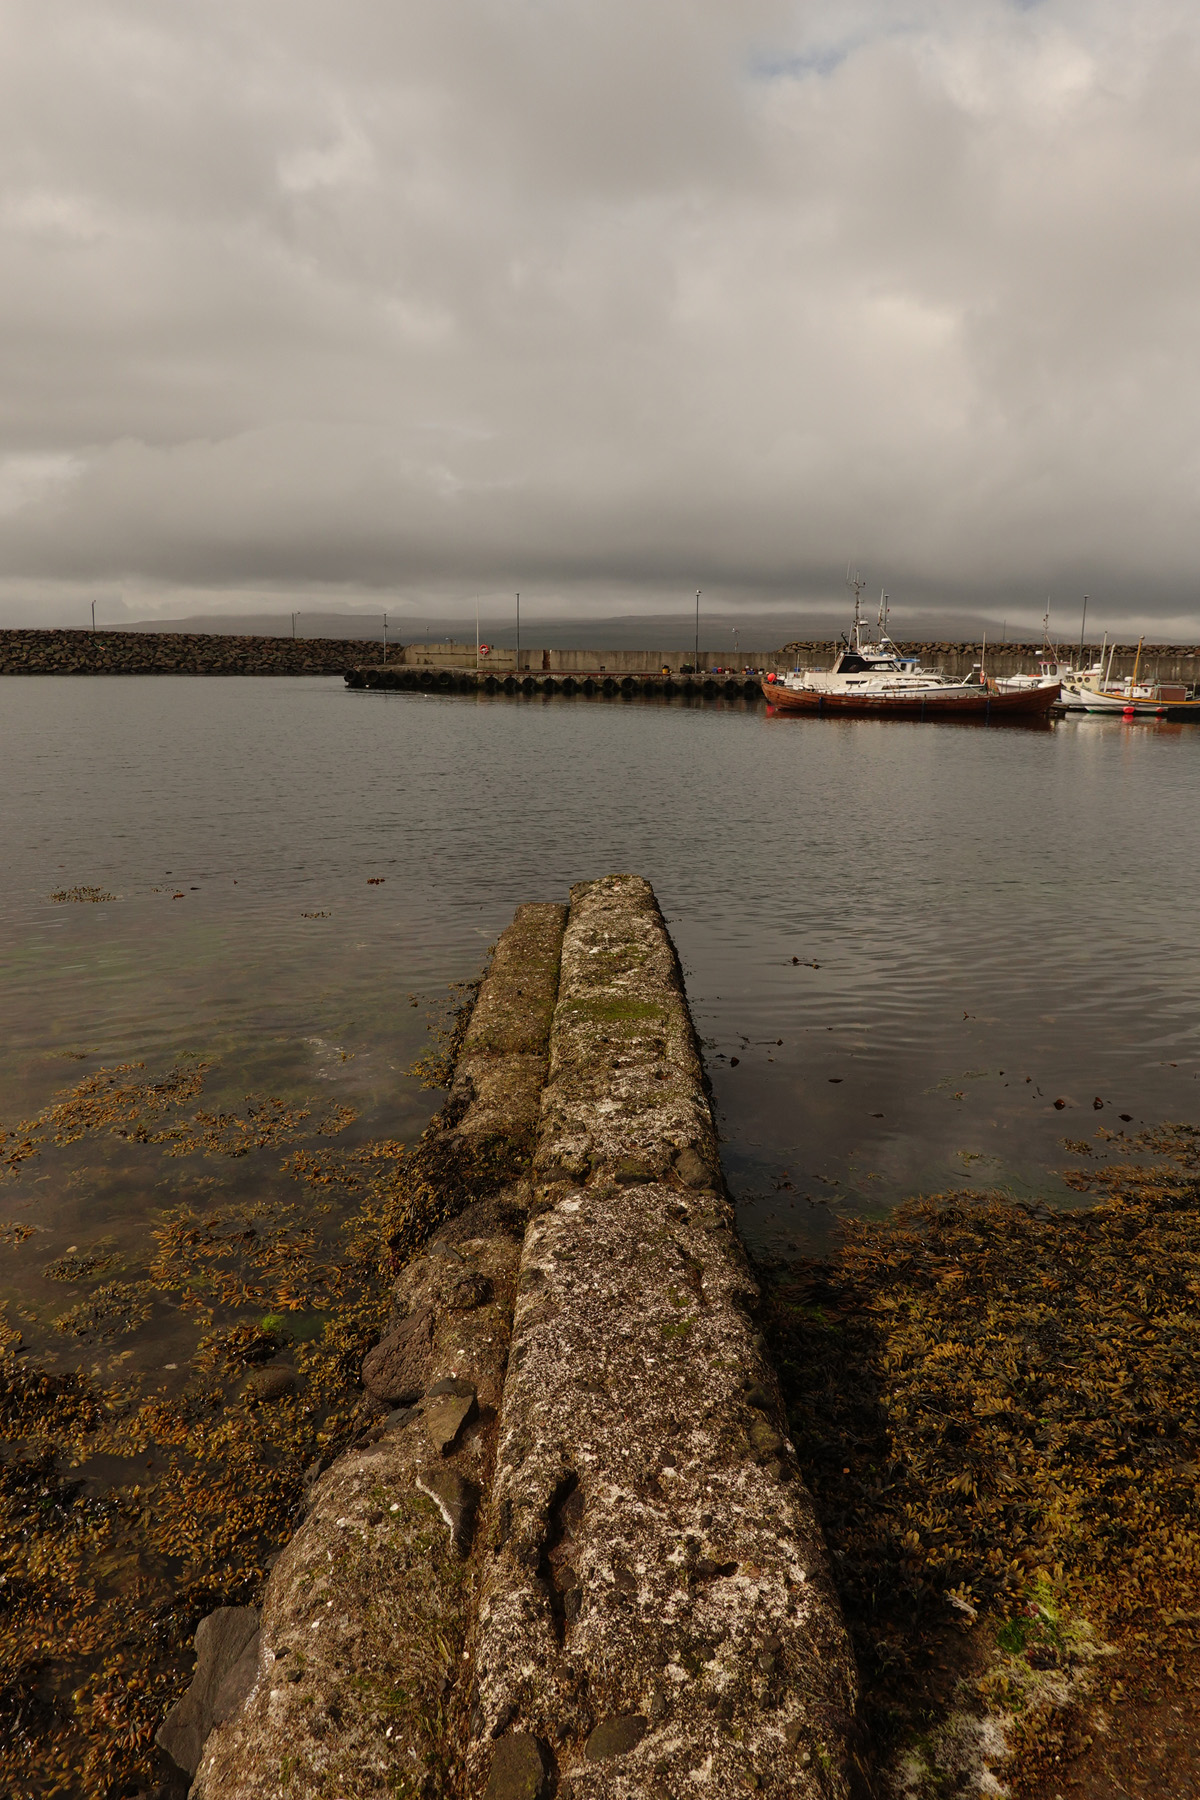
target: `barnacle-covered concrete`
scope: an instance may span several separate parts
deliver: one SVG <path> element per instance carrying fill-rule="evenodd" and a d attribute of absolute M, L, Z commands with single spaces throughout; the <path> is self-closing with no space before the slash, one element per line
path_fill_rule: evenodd
<path fill-rule="evenodd" d="M 210 1734 L 194 1788 L 196 1800 L 259 1800 L 265 1795 L 360 1797 L 455 1793 L 465 1721 L 463 1667 L 479 1575 L 476 1509 L 490 1477 L 520 1244 L 484 1206 L 442 1234 L 400 1279 L 396 1301 L 433 1319 L 421 1397 L 414 1404 L 383 1413 L 363 1433 L 363 1441 L 316 1480 L 304 1523 L 280 1556 L 269 1581 L 262 1613 L 257 1680 L 240 1713 Z"/>
<path fill-rule="evenodd" d="M 441 1176 L 454 1190 L 420 1203 L 441 1228 L 398 1276 L 392 1321 L 363 1364 L 364 1428 L 359 1444 L 316 1480 L 306 1520 L 274 1569 L 262 1608 L 257 1681 L 240 1711 L 211 1734 L 193 1793 L 201 1800 L 249 1800 L 252 1794 L 328 1800 L 643 1800 L 755 1792 L 779 1800 L 841 1800 L 854 1692 L 853 1668 L 819 1533 L 788 1442 L 777 1385 L 753 1317 L 757 1296 L 722 1181 L 713 1121 L 674 951 L 650 887 L 629 875 L 574 887 L 569 908 L 523 907 L 501 942 L 463 1038 L 447 1107 L 419 1149 L 421 1193 Z"/>
<path fill-rule="evenodd" d="M 364 1363 L 364 1428 L 359 1443 L 314 1481 L 304 1521 L 273 1569 L 263 1602 L 256 1681 L 239 1711 L 210 1734 L 192 1792 L 197 1800 L 251 1800 L 270 1793 L 344 1800 L 461 1793 L 469 1675 L 469 1649 L 483 1549 L 476 1520 L 491 1474 L 521 1242 L 530 1207 L 529 1164 L 544 1077 L 566 907 L 523 906 L 500 941 L 468 1024 L 447 1106 L 419 1147 L 419 1180 L 427 1188 L 444 1172 L 447 1192 L 427 1200 L 428 1215 L 454 1214 L 397 1277 L 391 1324 Z"/>
<path fill-rule="evenodd" d="M 698 1793 L 830 1797 L 846 1792 L 845 1747 L 855 1698 L 853 1667 L 818 1528 L 783 1431 L 780 1395 L 751 1313 L 757 1296 L 721 1182 L 710 1108 L 673 950 L 650 887 L 628 875 L 573 888 L 535 1166 L 535 1216 L 525 1238 L 488 1525 L 492 1557 L 485 1573 L 476 1650 L 469 1791 L 501 1800 L 513 1789 L 506 1738 L 541 1756 L 544 1792 L 590 1800 Z"/>

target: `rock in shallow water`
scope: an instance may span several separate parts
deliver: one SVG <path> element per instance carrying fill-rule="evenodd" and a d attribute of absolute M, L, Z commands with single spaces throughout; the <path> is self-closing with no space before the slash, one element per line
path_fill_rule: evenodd
<path fill-rule="evenodd" d="M 196 1667 L 190 1687 L 168 1714 L 156 1736 L 156 1741 L 178 1767 L 190 1776 L 195 1774 L 206 1738 L 214 1722 L 230 1715 L 253 1684 L 256 1669 L 259 1616 L 254 1608 L 220 1608 L 200 1621 L 195 1634 Z"/>
<path fill-rule="evenodd" d="M 271 1402 L 296 1391 L 299 1381 L 296 1370 L 287 1364 L 274 1364 L 251 1373 L 247 1381 L 245 1391 L 250 1396 L 262 1402 Z"/>

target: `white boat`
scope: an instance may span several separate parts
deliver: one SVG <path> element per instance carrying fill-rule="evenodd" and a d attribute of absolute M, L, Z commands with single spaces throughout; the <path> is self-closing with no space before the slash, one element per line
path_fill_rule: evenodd
<path fill-rule="evenodd" d="M 937 671 L 922 668 L 917 658 L 903 656 L 887 632 L 887 596 L 882 595 L 875 638 L 867 641 L 860 608 L 861 582 L 854 578 L 855 610 L 851 635 L 844 637 L 831 669 L 796 669 L 781 679 L 769 675 L 761 685 L 769 704 L 779 712 L 855 712 L 900 717 L 997 717 L 1046 713 L 1059 697 L 1058 683 L 1040 684 L 1003 693 L 984 680 L 980 664 L 966 680 L 955 680 Z"/>
<path fill-rule="evenodd" d="M 1063 684 L 1078 677 L 1079 672 L 1069 664 L 1050 658 L 1040 658 L 1038 664 L 1038 673 L 1018 673 L 1013 675 L 993 678 L 991 684 L 995 691 L 1004 693 L 1028 691 L 1032 689 Z"/>
<path fill-rule="evenodd" d="M 1063 704 L 1075 710 L 1096 714 L 1116 714 L 1123 717 L 1183 717 L 1200 715 L 1200 701 L 1195 696 L 1195 690 L 1179 682 L 1162 682 L 1155 678 L 1139 680 L 1142 642 L 1140 638 L 1133 674 L 1113 681 L 1111 670 L 1112 653 L 1108 659 L 1108 668 L 1092 669 L 1063 685 Z"/>
<path fill-rule="evenodd" d="M 1074 667 L 1070 662 L 1061 660 L 1056 646 L 1051 646 L 1048 635 L 1049 615 L 1048 609 L 1043 620 L 1043 649 L 1037 665 L 1038 673 L 1022 673 L 994 679 L 993 686 L 998 692 L 1016 692 L 1059 683 L 1061 691 L 1059 704 L 1065 706 L 1073 704 L 1068 697 L 1073 684 L 1098 678 L 1103 674 L 1104 652 L 1102 648 L 1100 660 L 1085 670 Z M 1081 637 L 1080 652 L 1082 657 L 1083 646 Z"/>

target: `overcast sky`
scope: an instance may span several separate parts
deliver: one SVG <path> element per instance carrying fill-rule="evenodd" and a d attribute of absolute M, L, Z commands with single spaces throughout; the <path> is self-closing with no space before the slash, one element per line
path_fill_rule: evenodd
<path fill-rule="evenodd" d="M 530 612 L 668 610 L 699 587 L 728 610 L 835 601 L 850 558 L 902 608 L 1040 615 L 1046 592 L 1073 618 L 1085 590 L 1098 620 L 1200 629 L 1200 10 L 1193 0 L 892 0 L 237 0 L 0 0 L 0 358 L 0 614 L 78 623 L 89 599 L 122 600 L 136 613 L 345 604 L 465 612 L 473 599 L 520 589 Z"/>

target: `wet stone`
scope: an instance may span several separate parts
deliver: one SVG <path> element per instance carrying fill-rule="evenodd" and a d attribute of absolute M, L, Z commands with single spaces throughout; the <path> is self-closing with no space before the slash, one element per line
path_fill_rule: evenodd
<path fill-rule="evenodd" d="M 431 1446 L 442 1455 L 452 1450 L 466 1424 L 477 1415 L 477 1405 L 474 1390 L 468 1389 L 466 1394 L 448 1394 L 428 1400 L 423 1417 L 423 1425 Z"/>
<path fill-rule="evenodd" d="M 713 1175 L 705 1161 L 693 1147 L 688 1146 L 676 1156 L 674 1165 L 676 1173 L 685 1186 L 694 1190 L 711 1190 L 717 1187 Z"/>
<path fill-rule="evenodd" d="M 595 1762 L 628 1753 L 639 1743 L 647 1731 L 649 1722 L 644 1715 L 635 1714 L 606 1719 L 593 1730 L 585 1747 L 585 1756 L 588 1761 Z"/>
<path fill-rule="evenodd" d="M 362 1365 L 363 1386 L 372 1397 L 394 1406 L 410 1403 L 421 1394 L 427 1377 L 433 1319 L 432 1310 L 425 1308 L 411 1315 L 367 1354 Z"/>
<path fill-rule="evenodd" d="M 156 1736 L 157 1745 L 189 1776 L 195 1774 L 207 1735 L 217 1718 L 218 1705 L 234 1707 L 252 1685 L 257 1656 L 259 1616 L 253 1608 L 220 1608 L 200 1621 L 195 1634 L 196 1665 L 192 1681 L 186 1693 L 169 1712 Z M 225 1683 L 230 1676 L 238 1678 L 227 1691 Z M 242 1660 L 249 1656 L 248 1669 Z"/>
<path fill-rule="evenodd" d="M 546 1787 L 546 1769 L 542 1750 L 536 1738 L 526 1733 L 515 1733 L 501 1739 L 496 1746 L 484 1800 L 542 1800 Z"/>
<path fill-rule="evenodd" d="M 294 1368 L 283 1364 L 275 1364 L 255 1371 L 248 1377 L 245 1390 L 248 1395 L 262 1402 L 271 1402 L 295 1392 L 299 1384 L 299 1378 Z"/>

